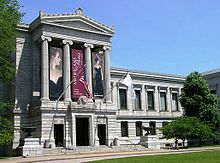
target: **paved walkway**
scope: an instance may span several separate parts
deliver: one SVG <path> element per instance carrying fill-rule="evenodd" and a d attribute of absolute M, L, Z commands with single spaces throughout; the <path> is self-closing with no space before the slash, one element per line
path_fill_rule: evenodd
<path fill-rule="evenodd" d="M 60 162 L 65 163 L 79 163 L 89 161 L 101 160 L 106 159 L 118 158 L 135 156 L 154 155 L 169 154 L 173 154 L 195 152 L 207 151 L 216 150 L 220 150 L 220 147 L 202 147 L 200 148 L 195 148 L 185 149 L 175 150 L 161 149 L 155 150 L 143 151 L 115 152 L 107 152 L 91 153 L 71 154 L 64 155 L 66 154 L 54 155 L 47 156 L 29 157 L 25 158 L 19 157 L 12 157 L 7 159 L 1 160 L 0 159 L 0 163 L 4 162 L 5 163 L 18 163 L 37 162 L 56 163 Z"/>

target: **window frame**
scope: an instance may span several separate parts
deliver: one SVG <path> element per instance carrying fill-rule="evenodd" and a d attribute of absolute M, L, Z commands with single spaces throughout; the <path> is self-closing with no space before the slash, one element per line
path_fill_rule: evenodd
<path fill-rule="evenodd" d="M 179 106 L 178 101 L 179 103 L 178 98 L 178 93 L 176 92 L 171 92 L 171 110 L 175 112 L 175 111 L 179 111 Z M 174 93 L 176 96 L 176 100 L 175 98 L 176 104 L 176 106 L 173 106 L 173 97 Z"/>
<path fill-rule="evenodd" d="M 152 129 L 151 129 L 151 135 L 155 135 L 158 134 L 156 133 L 156 122 L 155 121 L 151 121 L 149 122 L 149 127 L 152 127 Z M 153 124 L 153 125 L 152 125 Z M 152 126 L 153 126 L 153 127 Z"/>
<path fill-rule="evenodd" d="M 120 87 L 118 93 L 119 91 L 119 109 L 122 110 L 127 110 L 128 109 L 127 100 L 127 89 L 121 88 Z M 122 92 L 123 91 L 125 99 L 124 97 L 124 107 L 122 107 L 122 100 L 120 92 Z"/>
<path fill-rule="evenodd" d="M 128 121 L 121 121 L 121 137 L 128 137 Z"/>
<path fill-rule="evenodd" d="M 154 111 L 155 109 L 155 91 L 153 90 L 147 90 L 147 109 L 149 111 Z M 149 100 L 148 96 L 149 98 L 149 93 L 148 92 L 151 92 L 152 94 L 152 109 L 149 109 Z"/>
<path fill-rule="evenodd" d="M 134 90 L 136 95 L 135 94 L 135 108 L 133 109 L 138 110 L 142 110 L 141 101 L 141 90 L 137 89 Z M 138 94 L 140 95 L 137 96 L 137 94 Z M 138 105 L 139 102 L 139 107 Z M 138 100 L 138 104 L 137 102 Z M 138 93 L 137 93 L 137 92 L 138 92 Z"/>
<path fill-rule="evenodd" d="M 167 111 L 168 111 L 167 106 L 167 92 L 165 91 L 159 91 L 159 97 L 160 111 Z M 162 102 L 161 100 L 162 100 L 161 96 L 162 98 L 161 94 L 162 94 L 166 95 L 164 97 L 165 102 L 164 100 L 165 106 L 164 104 L 165 108 L 162 110 L 162 104 L 161 106 Z"/>
<path fill-rule="evenodd" d="M 142 125 L 142 121 L 137 121 L 135 122 L 136 134 L 137 138 L 139 136 L 143 136 Z"/>

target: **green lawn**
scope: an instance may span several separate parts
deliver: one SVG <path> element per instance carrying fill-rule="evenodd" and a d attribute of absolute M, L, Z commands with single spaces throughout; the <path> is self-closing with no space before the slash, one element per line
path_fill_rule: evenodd
<path fill-rule="evenodd" d="M 220 151 L 210 151 L 206 152 L 191 153 L 181 154 L 172 154 L 166 155 L 148 156 L 130 157 L 126 158 L 114 159 L 108 160 L 96 161 L 94 162 L 101 163 L 101 162 L 108 163 L 184 163 L 220 163 Z"/>

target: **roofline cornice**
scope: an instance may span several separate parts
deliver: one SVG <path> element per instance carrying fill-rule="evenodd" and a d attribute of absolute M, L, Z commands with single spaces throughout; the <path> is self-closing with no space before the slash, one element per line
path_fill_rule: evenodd
<path fill-rule="evenodd" d="M 90 30 L 80 28 L 67 26 L 59 24 L 49 23 L 51 22 L 42 21 L 41 24 L 44 24 L 54 26 L 60 27 L 68 29 L 72 29 L 80 31 L 82 31 L 90 33 L 94 33 L 102 35 L 104 35 L 108 36 L 113 37 L 113 34 L 108 34 L 103 32 L 99 32 Z"/>
<path fill-rule="evenodd" d="M 111 74 L 115 74 L 122 75 L 128 73 L 133 76 L 135 77 L 139 77 L 150 78 L 157 79 L 161 80 L 161 79 L 165 80 L 174 81 L 184 82 L 186 77 L 176 75 L 166 74 L 150 72 L 138 70 L 127 69 L 123 68 L 119 68 L 111 67 Z"/>
<path fill-rule="evenodd" d="M 219 74 L 220 74 L 220 68 L 216 69 L 215 69 L 201 73 L 202 75 L 202 76 L 206 77 L 213 76 L 211 77 L 216 76 Z"/>
<path fill-rule="evenodd" d="M 23 31 L 28 32 L 29 30 L 29 25 L 27 24 L 17 24 L 16 30 L 21 31 Z"/>
<path fill-rule="evenodd" d="M 45 22 L 45 20 L 53 19 L 66 18 L 80 18 L 88 21 L 108 31 L 113 34 L 108 34 L 112 36 L 113 36 L 115 32 L 114 27 L 115 26 L 110 27 L 99 22 L 87 16 L 74 14 L 73 13 L 65 14 L 46 14 L 40 11 L 39 14 L 39 15 L 30 25 L 30 29 L 32 30 L 34 29 L 43 22 Z"/>

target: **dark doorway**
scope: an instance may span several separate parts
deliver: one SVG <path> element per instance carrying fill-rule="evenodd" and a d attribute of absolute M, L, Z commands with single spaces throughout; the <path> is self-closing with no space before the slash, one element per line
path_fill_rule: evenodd
<path fill-rule="evenodd" d="M 62 124 L 54 124 L 54 135 L 55 143 L 56 147 L 63 147 L 64 143 L 63 145 L 64 140 L 63 142 L 64 138 L 64 125 Z"/>
<path fill-rule="evenodd" d="M 106 125 L 104 124 L 98 124 L 98 136 L 100 145 L 106 145 Z"/>
<path fill-rule="evenodd" d="M 79 146 L 89 146 L 89 130 L 88 123 L 89 125 L 88 120 L 90 119 L 86 118 L 76 118 L 76 145 Z"/>

